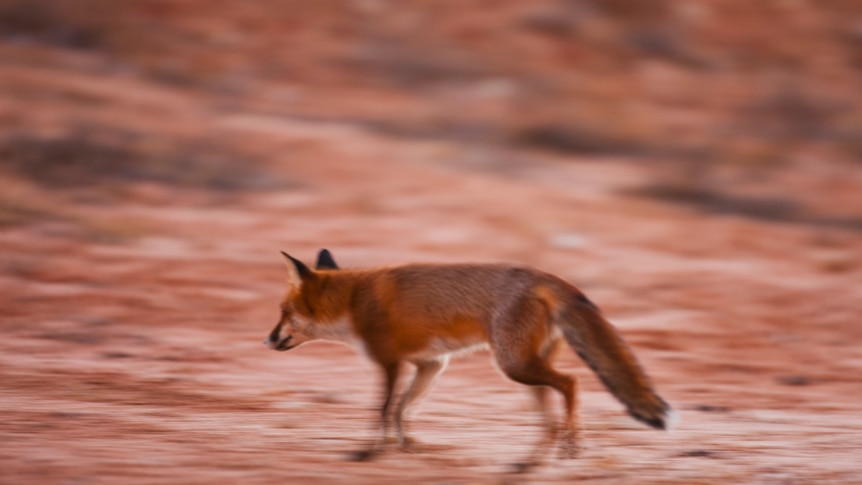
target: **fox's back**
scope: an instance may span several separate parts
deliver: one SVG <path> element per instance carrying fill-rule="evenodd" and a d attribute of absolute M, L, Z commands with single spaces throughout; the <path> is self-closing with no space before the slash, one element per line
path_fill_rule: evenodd
<path fill-rule="evenodd" d="M 412 264 L 402 266 L 372 270 L 366 273 L 355 302 L 355 318 L 359 327 L 380 351 L 387 354 L 433 354 L 439 352 L 453 352 L 488 342 L 495 316 L 509 313 L 511 308 L 524 298 L 529 298 L 541 284 L 551 282 L 553 277 L 536 269 L 500 264 Z"/>
<path fill-rule="evenodd" d="M 386 301 L 387 306 L 416 318 L 446 319 L 458 316 L 489 317 L 491 312 L 500 311 L 500 305 L 517 298 L 536 285 L 543 274 L 534 269 L 498 264 L 452 264 L 448 265 L 413 264 L 385 269 L 374 283 L 376 296 Z"/>

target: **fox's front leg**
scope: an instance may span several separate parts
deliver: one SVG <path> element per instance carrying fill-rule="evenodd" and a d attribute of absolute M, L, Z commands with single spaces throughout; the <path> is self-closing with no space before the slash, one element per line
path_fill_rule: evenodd
<path fill-rule="evenodd" d="M 394 422 L 399 445 L 402 450 L 408 450 L 413 441 L 406 433 L 405 419 L 405 415 L 410 406 L 426 393 L 435 380 L 445 368 L 448 362 L 448 357 L 443 356 L 435 359 L 414 361 L 416 368 L 416 372 L 410 385 L 401 398 L 395 410 L 394 417 Z"/>
<path fill-rule="evenodd" d="M 400 369 L 400 363 L 396 362 L 391 364 L 382 365 L 385 377 L 384 386 L 384 395 L 383 402 L 380 408 L 379 421 L 379 427 L 380 433 L 378 438 L 367 449 L 356 452 L 353 456 L 354 460 L 359 461 L 368 461 L 382 451 L 388 434 L 389 422 L 389 410 L 393 401 L 393 394 L 397 382 Z"/>

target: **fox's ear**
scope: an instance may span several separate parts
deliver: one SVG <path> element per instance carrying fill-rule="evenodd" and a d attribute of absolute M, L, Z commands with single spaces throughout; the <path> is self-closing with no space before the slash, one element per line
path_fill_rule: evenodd
<path fill-rule="evenodd" d="M 319 253 L 316 265 L 316 269 L 320 270 L 321 269 L 340 269 L 331 254 L 328 249 L 321 249 Z"/>
<path fill-rule="evenodd" d="M 299 260 L 282 251 L 281 253 L 285 260 L 288 270 L 289 275 L 288 280 L 294 288 L 299 288 L 304 280 L 307 279 L 313 275 L 312 271 L 303 263 Z"/>

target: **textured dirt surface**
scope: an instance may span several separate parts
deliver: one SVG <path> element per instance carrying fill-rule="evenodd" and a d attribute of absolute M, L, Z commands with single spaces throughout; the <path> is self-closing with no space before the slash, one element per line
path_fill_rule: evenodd
<path fill-rule="evenodd" d="M 804 155 L 751 166 L 721 165 L 675 186 L 680 166 L 636 153 L 575 153 L 452 135 L 447 120 L 439 121 L 431 99 L 389 86 L 341 85 L 306 65 L 308 78 L 288 87 L 250 75 L 242 86 L 199 86 L 196 79 L 164 80 L 89 52 L 15 38 L 0 45 L 0 101 L 3 138 L 0 186 L 0 484 L 207 483 L 859 483 L 862 446 L 862 325 L 862 171 L 857 161 L 827 147 L 804 145 Z M 285 353 L 271 352 L 260 343 L 275 322 L 285 276 L 279 249 L 309 261 L 324 246 L 347 268 L 421 261 L 507 261 L 531 265 L 560 274 L 584 290 L 619 328 L 681 420 L 671 433 L 656 432 L 632 421 L 571 352 L 558 365 L 580 378 L 583 454 L 574 461 L 554 458 L 528 475 L 510 475 L 508 466 L 525 456 L 540 435 L 527 392 L 495 370 L 486 352 L 455 359 L 420 406 L 411 426 L 418 443 L 412 454 L 389 450 L 373 463 L 352 463 L 347 457 L 371 439 L 380 375 L 365 358 L 347 347 L 322 342 Z M 495 106 L 477 102 L 464 107 L 480 121 L 496 117 Z M 553 28 L 552 18 L 539 9 L 528 17 L 544 29 Z M 201 33 L 224 28 L 205 15 L 195 26 Z M 325 59 L 329 43 L 312 43 Z M 372 122 L 363 113 L 374 113 L 387 123 Z"/>

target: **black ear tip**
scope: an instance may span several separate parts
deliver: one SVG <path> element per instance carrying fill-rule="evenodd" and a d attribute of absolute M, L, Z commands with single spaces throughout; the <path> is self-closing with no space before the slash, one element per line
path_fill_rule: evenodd
<path fill-rule="evenodd" d="M 338 269 L 338 266 L 329 250 L 324 248 L 319 251 L 316 267 L 319 269 Z"/>

